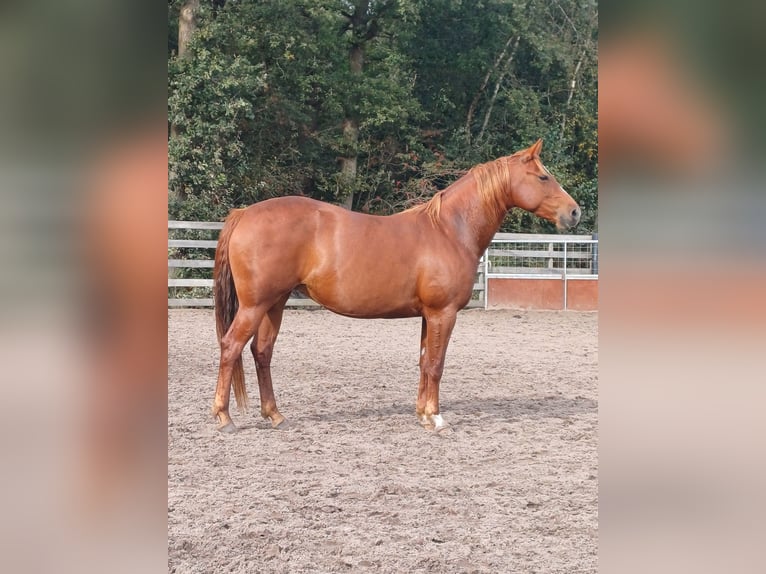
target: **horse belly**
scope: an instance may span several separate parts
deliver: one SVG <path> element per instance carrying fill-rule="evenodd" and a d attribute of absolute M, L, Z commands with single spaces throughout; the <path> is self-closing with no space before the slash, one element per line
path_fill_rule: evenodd
<path fill-rule="evenodd" d="M 388 265 L 384 262 L 380 265 L 367 261 L 355 261 L 355 256 L 336 265 L 325 273 L 317 273 L 305 283 L 309 296 L 327 308 L 337 313 L 351 317 L 370 318 L 410 317 L 420 314 L 421 305 L 416 293 L 416 285 L 413 270 L 404 265 Z"/>

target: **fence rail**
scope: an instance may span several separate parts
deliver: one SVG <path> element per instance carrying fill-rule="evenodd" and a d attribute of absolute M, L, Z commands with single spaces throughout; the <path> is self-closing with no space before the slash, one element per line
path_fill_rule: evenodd
<path fill-rule="evenodd" d="M 488 277 L 524 278 L 534 275 L 550 278 L 554 276 L 565 280 L 574 276 L 585 279 L 598 279 L 598 239 L 575 235 L 561 236 L 515 234 L 497 234 L 488 249 L 489 267 Z"/>
<path fill-rule="evenodd" d="M 491 278 L 560 279 L 565 282 L 571 279 L 598 279 L 598 240 L 587 236 L 567 235 L 520 234 L 498 233 L 480 261 L 478 266 L 473 296 L 467 307 L 487 308 L 487 285 Z M 168 307 L 209 307 L 214 305 L 211 297 L 213 258 L 218 233 L 223 226 L 223 222 L 169 221 L 168 256 Z M 319 307 L 318 303 L 308 298 L 293 294 L 286 304 L 291 307 Z"/>

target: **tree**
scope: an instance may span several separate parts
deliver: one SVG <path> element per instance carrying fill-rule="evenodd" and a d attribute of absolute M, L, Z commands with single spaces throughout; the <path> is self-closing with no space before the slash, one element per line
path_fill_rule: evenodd
<path fill-rule="evenodd" d="M 364 124 L 368 126 L 392 123 L 391 109 L 400 111 L 399 123 L 418 113 L 416 102 L 407 89 L 407 84 L 399 82 L 406 73 L 402 65 L 404 60 L 395 57 L 397 51 L 395 25 L 402 20 L 401 6 L 394 0 L 355 0 L 351 2 L 334 2 L 342 19 L 341 35 L 346 47 L 349 74 L 340 81 L 339 87 L 345 95 L 343 102 L 342 137 L 340 164 L 339 193 L 345 207 L 352 209 L 359 194 L 363 192 L 367 182 L 359 181 L 360 137 L 360 126 Z M 392 99 L 392 95 L 398 97 L 399 105 Z M 366 148 L 369 153 L 372 148 L 367 144 Z"/>
<path fill-rule="evenodd" d="M 435 167 L 460 173 L 476 163 L 496 158 L 526 146 L 541 136 L 545 141 L 545 161 L 578 201 L 585 204 L 585 216 L 580 229 L 591 230 L 595 220 L 597 177 L 596 85 L 597 5 L 590 0 L 525 1 L 489 0 L 482 2 L 482 11 L 476 10 L 476 5 L 452 0 L 427 0 L 422 9 L 423 17 L 413 43 L 406 48 L 413 57 L 418 81 L 415 91 L 423 108 L 430 113 L 429 148 L 442 158 Z M 510 231 L 551 231 L 548 225 L 523 212 L 512 211 L 503 228 Z"/>
<path fill-rule="evenodd" d="M 180 6 L 178 13 L 178 24 L 177 41 L 175 45 L 177 58 L 188 60 L 190 53 L 188 48 L 197 26 L 196 17 L 199 6 L 199 0 L 185 0 Z M 173 201 L 183 201 L 183 193 L 174 186 L 170 186 L 169 193 Z M 178 138 L 178 126 L 172 122 L 170 125 L 170 138 Z M 173 173 L 169 179 L 174 179 Z"/>
<path fill-rule="evenodd" d="M 185 200 L 172 199 L 169 208 L 174 217 L 210 219 L 223 217 L 229 209 L 278 195 L 301 194 L 374 213 L 389 213 L 427 198 L 477 163 L 508 155 L 541 137 L 545 140 L 544 161 L 583 207 L 583 231 L 594 229 L 597 211 L 597 9 L 593 0 L 482 0 L 480 4 L 453 0 L 356 0 L 200 2 L 196 12 L 196 29 L 182 58 L 174 50 L 175 36 L 180 37 L 180 10 L 191 0 L 176 0 L 169 11 L 169 122 L 178 129 L 169 142 L 170 184 Z M 512 211 L 504 229 L 516 231 L 550 231 L 547 225 L 528 215 Z"/>

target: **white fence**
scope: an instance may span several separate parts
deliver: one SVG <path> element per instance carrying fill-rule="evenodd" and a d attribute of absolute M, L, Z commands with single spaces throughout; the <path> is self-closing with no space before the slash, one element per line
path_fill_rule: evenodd
<path fill-rule="evenodd" d="M 543 235 L 498 233 L 478 266 L 473 296 L 467 307 L 487 308 L 487 284 L 491 278 L 560 279 L 565 282 L 571 279 L 598 279 L 598 240 L 587 236 L 569 235 Z M 218 233 L 223 226 L 223 222 L 168 221 L 168 281 L 168 307 L 208 307 L 214 305 L 211 295 L 213 259 Z M 295 293 L 288 301 L 288 307 L 319 307 L 317 303 Z"/>
<path fill-rule="evenodd" d="M 587 236 L 569 235 L 545 235 L 497 233 L 488 250 L 488 269 L 489 277 L 509 278 L 527 278 L 534 276 L 563 279 L 567 276 L 575 276 L 595 279 L 598 275 L 598 240 Z"/>
<path fill-rule="evenodd" d="M 568 309 L 568 280 L 598 280 L 598 236 L 523 234 L 497 233 L 485 255 L 487 262 L 487 280 L 496 279 L 558 279 L 563 281 L 563 308 Z"/>

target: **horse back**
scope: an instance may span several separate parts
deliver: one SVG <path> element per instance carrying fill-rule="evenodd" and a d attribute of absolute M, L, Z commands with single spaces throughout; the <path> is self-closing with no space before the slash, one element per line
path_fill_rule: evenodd
<path fill-rule="evenodd" d="M 256 299 L 267 294 L 274 296 L 299 286 L 305 289 L 311 297 L 332 310 L 342 314 L 363 317 L 411 316 L 419 314 L 423 306 L 435 306 L 468 298 L 476 269 L 466 268 L 465 257 L 424 214 L 403 213 L 392 216 L 374 216 L 351 211 L 304 197 L 284 197 L 261 202 L 247 209 L 230 240 L 230 258 L 238 291 Z"/>

